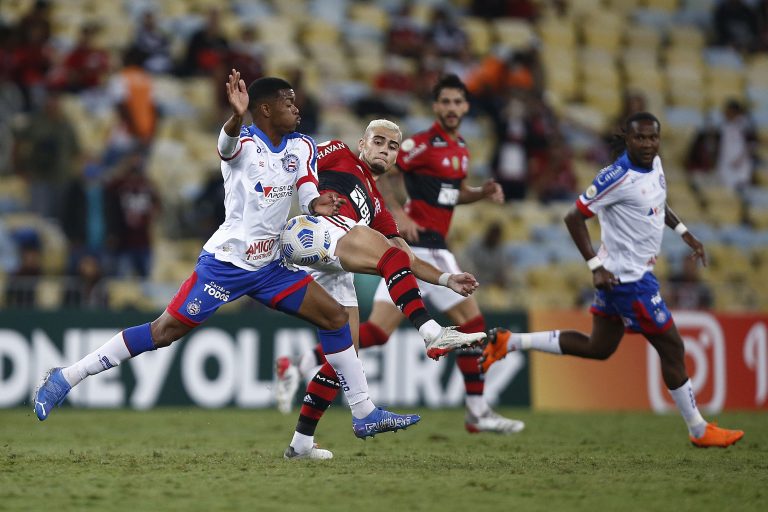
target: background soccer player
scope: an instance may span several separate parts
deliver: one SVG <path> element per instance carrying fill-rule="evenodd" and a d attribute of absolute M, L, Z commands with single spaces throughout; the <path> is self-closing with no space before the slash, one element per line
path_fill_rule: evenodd
<path fill-rule="evenodd" d="M 455 206 L 485 199 L 498 203 L 503 203 L 503 194 L 500 186 L 490 179 L 480 187 L 469 186 L 466 181 L 469 164 L 469 151 L 459 131 L 462 120 L 469 110 L 466 86 L 456 75 L 447 75 L 438 81 L 433 90 L 433 110 L 436 120 L 428 130 L 416 134 L 404 141 L 397 159 L 395 172 L 381 188 L 387 206 L 392 212 L 402 236 L 409 242 L 415 255 L 446 272 L 455 273 L 460 272 L 456 259 L 447 246 L 446 238 Z M 516 433 L 524 428 L 523 422 L 502 417 L 493 411 L 483 397 L 484 387 L 483 375 L 478 368 L 479 349 L 470 349 L 457 352 L 456 362 L 464 377 L 466 397 L 465 427 L 471 432 Z M 445 288 L 421 282 L 419 284 L 425 298 L 432 307 L 443 313 L 463 332 L 481 332 L 486 330 L 486 324 L 474 297 L 463 297 Z M 360 325 L 360 348 L 384 344 L 402 321 L 402 315 L 389 298 L 382 282 L 375 293 L 373 309 L 368 321 Z M 408 201 L 402 207 L 397 199 L 404 180 Z"/>
<path fill-rule="evenodd" d="M 605 360 L 615 352 L 626 330 L 643 334 L 659 354 L 663 379 L 687 425 L 691 442 L 698 447 L 729 446 L 743 437 L 743 431 L 723 429 L 705 421 L 697 408 L 692 387 L 685 368 L 684 345 L 668 309 L 660 294 L 658 281 L 652 272 L 661 244 L 665 225 L 675 230 L 693 250 L 692 256 L 706 266 L 706 256 L 703 246 L 666 204 L 666 183 L 658 151 L 660 139 L 660 123 L 652 114 L 643 112 L 632 115 L 625 120 L 623 141 L 626 149 L 612 165 L 600 171 L 593 182 L 577 200 L 575 206 L 564 218 L 572 238 L 593 274 L 593 281 L 596 291 L 592 307 L 593 327 L 590 335 L 574 331 L 555 331 L 515 334 L 502 329 L 494 330 L 481 358 L 484 371 L 512 350 L 530 349 L 591 359 Z M 600 222 L 602 243 L 597 255 L 593 249 L 585 221 L 596 214 Z"/>

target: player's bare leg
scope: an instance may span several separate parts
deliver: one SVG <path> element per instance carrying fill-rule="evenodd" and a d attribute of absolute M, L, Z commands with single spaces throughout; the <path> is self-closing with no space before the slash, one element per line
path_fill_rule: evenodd
<path fill-rule="evenodd" d="M 735 443 L 743 437 L 744 432 L 740 430 L 731 430 L 718 427 L 714 424 L 706 422 L 698 410 L 693 390 L 685 368 L 685 362 L 684 343 L 673 323 L 668 330 L 660 334 L 646 334 L 645 337 L 659 354 L 662 373 L 662 377 L 688 427 L 690 440 L 693 445 L 699 447 L 726 447 Z"/>
<path fill-rule="evenodd" d="M 410 268 L 410 259 L 405 252 L 391 245 L 384 236 L 372 229 L 360 226 L 356 226 L 338 240 L 335 253 L 340 259 L 343 268 L 350 272 L 380 275 L 384 278 L 393 301 L 407 318 L 411 321 L 426 341 L 428 356 L 436 359 L 455 349 L 471 346 L 479 342 L 485 337 L 485 333 L 462 333 L 450 327 L 441 327 L 428 313 L 419 293 L 417 281 Z"/>
<path fill-rule="evenodd" d="M 478 360 L 483 351 L 479 347 L 456 351 L 456 363 L 464 378 L 466 396 L 465 401 L 466 410 L 465 419 L 465 427 L 470 433 L 490 432 L 504 434 L 518 433 L 524 429 L 525 425 L 522 421 L 506 418 L 492 410 L 490 406 L 483 396 L 485 387 L 484 374 L 478 364 Z M 458 325 L 458 329 L 464 332 L 486 331 L 486 327 L 484 318 L 474 297 L 468 297 L 449 308 L 445 313 L 453 324 Z"/>
<path fill-rule="evenodd" d="M 125 329 L 114 336 L 101 346 L 72 365 L 62 368 L 52 368 L 45 375 L 33 395 L 34 409 L 39 421 L 45 421 L 53 408 L 61 404 L 73 387 L 86 378 L 117 366 L 123 362 L 144 352 L 168 346 L 192 330 L 193 326 L 185 324 L 171 315 L 166 310 L 153 322 Z"/>

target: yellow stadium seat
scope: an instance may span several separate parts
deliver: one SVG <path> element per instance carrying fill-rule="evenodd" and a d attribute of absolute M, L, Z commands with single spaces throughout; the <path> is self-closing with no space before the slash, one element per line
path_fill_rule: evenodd
<path fill-rule="evenodd" d="M 63 298 L 63 281 L 59 278 L 43 278 L 39 280 L 36 289 L 36 307 L 43 310 L 56 310 L 61 306 Z"/>
<path fill-rule="evenodd" d="M 486 55 L 491 49 L 493 41 L 493 36 L 489 23 L 485 20 L 481 18 L 471 17 L 464 17 L 461 21 L 461 26 L 467 35 L 469 41 L 470 51 L 473 55 Z"/>

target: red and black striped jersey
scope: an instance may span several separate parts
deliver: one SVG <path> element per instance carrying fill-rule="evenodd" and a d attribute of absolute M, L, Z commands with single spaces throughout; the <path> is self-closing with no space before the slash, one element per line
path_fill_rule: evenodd
<path fill-rule="evenodd" d="M 450 226 L 453 210 L 458 201 L 462 181 L 466 178 L 469 159 L 469 152 L 464 140 L 460 135 L 456 140 L 449 136 L 436 121 L 430 129 L 418 133 L 403 141 L 397 161 L 397 165 L 403 173 L 405 185 L 409 198 L 404 208 L 407 214 L 418 224 L 427 230 L 419 234 L 419 241 L 410 245 L 434 248 L 446 248 L 445 240 Z"/>
<path fill-rule="evenodd" d="M 400 236 L 395 222 L 390 212 L 383 207 L 384 201 L 376 186 L 375 179 L 367 164 L 354 154 L 346 144 L 338 140 L 332 140 L 318 145 L 318 155 L 317 166 L 319 183 L 318 188 L 321 194 L 326 191 L 335 191 L 348 201 L 340 208 L 339 215 L 358 221 L 362 221 L 388 238 Z"/>

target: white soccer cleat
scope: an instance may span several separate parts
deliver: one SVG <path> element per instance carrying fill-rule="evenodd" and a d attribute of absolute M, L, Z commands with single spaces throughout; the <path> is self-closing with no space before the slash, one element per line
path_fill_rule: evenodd
<path fill-rule="evenodd" d="M 321 449 L 317 447 L 316 443 L 309 451 L 300 453 L 296 451 L 290 444 L 284 453 L 284 458 L 289 460 L 310 459 L 323 460 L 332 459 L 333 455 L 331 451 L 325 449 Z"/>
<path fill-rule="evenodd" d="M 300 376 L 297 368 L 288 357 L 283 356 L 276 359 L 276 371 L 275 398 L 278 410 L 285 415 L 291 413 L 295 395 L 299 387 L 300 381 Z"/>
<path fill-rule="evenodd" d="M 432 340 L 425 340 L 427 356 L 435 360 L 452 351 L 461 348 L 467 348 L 475 345 L 479 343 L 486 337 L 486 333 L 482 332 L 470 333 L 464 333 L 457 331 L 455 326 L 453 327 L 442 327 L 438 335 Z"/>
<path fill-rule="evenodd" d="M 480 417 L 474 416 L 468 409 L 465 416 L 465 427 L 468 432 L 473 433 L 489 432 L 501 434 L 513 434 L 521 432 L 525 427 L 524 422 L 504 417 L 490 409 Z"/>

